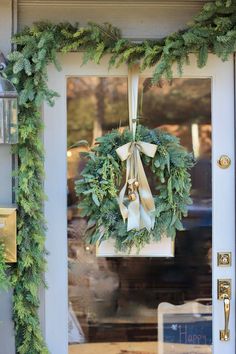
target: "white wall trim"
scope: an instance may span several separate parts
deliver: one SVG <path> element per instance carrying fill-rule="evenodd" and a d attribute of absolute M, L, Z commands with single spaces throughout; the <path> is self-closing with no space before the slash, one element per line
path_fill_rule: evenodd
<path fill-rule="evenodd" d="M 12 0 L 12 35 L 16 33 L 17 33 L 18 25 L 18 0 Z"/>
<path fill-rule="evenodd" d="M 206 0 L 190 1 L 160 1 L 156 0 L 150 1 L 137 1 L 139 0 L 134 1 L 130 0 L 126 1 L 98 1 L 90 0 L 92 1 L 75 0 L 71 0 L 67 1 L 63 0 L 49 0 L 51 1 L 43 0 L 19 0 L 19 5 L 21 8 L 26 7 L 42 6 L 43 7 L 47 6 L 58 7 L 74 7 L 79 8 L 84 7 L 88 8 L 93 7 L 91 8 L 97 7 L 101 8 L 102 7 L 128 7 L 132 6 L 139 7 L 160 7 L 167 8 L 175 6 L 176 7 L 195 8 L 199 8 Z"/>

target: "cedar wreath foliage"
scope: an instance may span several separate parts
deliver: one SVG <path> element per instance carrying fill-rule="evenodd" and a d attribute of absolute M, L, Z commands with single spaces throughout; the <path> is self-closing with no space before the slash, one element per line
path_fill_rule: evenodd
<path fill-rule="evenodd" d="M 18 217 L 18 262 L 11 267 L 11 282 L 14 290 L 13 305 L 13 317 L 15 324 L 17 353 L 28 354 L 48 353 L 42 337 L 39 321 L 38 312 L 39 303 L 38 290 L 43 281 L 43 276 L 45 269 L 45 223 L 43 213 L 44 196 L 43 191 L 43 147 L 41 141 L 42 123 L 40 117 L 40 107 L 45 99 L 52 106 L 57 93 L 47 87 L 47 67 L 51 62 L 60 70 L 60 65 L 57 59 L 57 52 L 84 51 L 84 63 L 92 60 L 97 63 L 106 54 L 111 54 L 110 66 L 117 66 L 124 62 L 130 64 L 140 60 L 142 69 L 149 67 L 154 67 L 153 82 L 158 82 L 162 77 L 172 79 L 172 64 L 177 63 L 180 75 L 190 53 L 195 53 L 198 59 L 197 63 L 200 68 L 207 63 L 208 52 L 212 52 L 223 60 L 227 60 L 228 56 L 235 51 L 236 35 L 236 7 L 235 0 L 217 0 L 210 3 L 205 4 L 192 23 L 185 29 L 158 40 L 148 40 L 141 43 L 134 43 L 122 37 L 119 29 L 109 24 L 100 25 L 90 22 L 87 27 L 65 23 L 57 24 L 45 23 L 36 23 L 31 27 L 27 27 L 13 37 L 13 42 L 18 49 L 8 55 L 9 64 L 4 74 L 16 87 L 19 94 L 19 143 L 14 150 L 19 158 L 17 201 L 19 210 Z M 0 265 L 0 273 L 4 271 L 4 266 L 1 260 Z"/>
<path fill-rule="evenodd" d="M 156 190 L 153 192 L 156 210 L 155 211 L 155 222 L 153 230 L 149 231 L 144 228 L 139 231 L 133 230 L 127 232 L 127 225 L 123 221 L 116 198 L 119 192 L 121 182 L 121 176 L 125 174 L 125 169 L 126 163 L 122 163 L 116 152 L 117 148 L 133 140 L 132 133 L 127 129 L 121 134 L 118 129 L 97 139 L 97 143 L 90 153 L 86 154 L 88 159 L 87 163 L 81 174 L 82 178 L 76 182 L 76 190 L 77 194 L 82 200 L 79 206 L 81 210 L 79 215 L 88 217 L 88 223 L 87 238 L 90 243 L 95 244 L 111 238 L 115 239 L 115 245 L 118 250 L 128 252 L 132 246 L 136 246 L 138 251 L 146 244 L 155 241 L 159 240 L 165 235 L 174 239 L 176 234 L 176 230 L 184 230 L 181 221 L 182 217 L 187 215 L 187 205 L 192 203 L 189 196 L 191 187 L 191 180 L 188 171 L 193 165 L 193 157 L 179 143 L 179 139 L 158 129 L 154 130 L 150 130 L 139 124 L 136 133 L 136 141 L 143 141 L 157 145 L 157 151 L 153 159 L 144 155 L 140 155 L 145 166 L 149 166 L 151 171 L 155 177 Z"/>

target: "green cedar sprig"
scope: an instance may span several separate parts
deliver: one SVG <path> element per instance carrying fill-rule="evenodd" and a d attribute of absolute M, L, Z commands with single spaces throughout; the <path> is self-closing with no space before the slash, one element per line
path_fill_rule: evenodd
<path fill-rule="evenodd" d="M 3 243 L 0 243 L 0 291 L 9 289 L 8 288 L 10 283 L 9 278 L 7 274 L 8 267 L 5 261 L 5 247 Z"/>
<path fill-rule="evenodd" d="M 125 130 L 122 134 L 119 130 L 114 130 L 110 133 L 102 137 L 97 139 L 97 144 L 87 155 L 87 163 L 82 173 L 82 178 L 76 182 L 76 192 L 81 201 L 79 205 L 80 211 L 80 215 L 88 218 L 88 223 L 87 238 L 89 243 L 94 243 L 101 242 L 110 238 L 115 239 L 116 248 L 121 251 L 129 252 L 132 246 L 136 246 L 138 250 L 146 244 L 154 240 L 159 240 L 164 236 L 175 238 L 176 230 L 182 230 L 183 228 L 181 221 L 182 217 L 187 215 L 187 205 L 191 204 L 190 194 L 191 184 L 190 176 L 188 171 L 194 164 L 193 157 L 179 144 L 179 140 L 175 137 L 159 130 L 149 130 L 143 126 L 139 125 L 137 129 L 136 139 L 142 141 L 152 143 L 157 145 L 157 152 L 153 159 L 143 155 L 142 158 L 144 165 L 149 166 L 155 178 L 156 188 L 154 195 L 156 209 L 155 214 L 155 222 L 154 229 L 150 232 L 145 229 L 138 231 L 134 230 L 127 232 L 127 225 L 123 222 L 116 197 L 119 192 L 121 181 L 121 177 L 125 172 L 125 164 L 121 162 L 116 152 L 116 149 L 126 143 L 132 141 L 132 135 L 129 130 Z"/>

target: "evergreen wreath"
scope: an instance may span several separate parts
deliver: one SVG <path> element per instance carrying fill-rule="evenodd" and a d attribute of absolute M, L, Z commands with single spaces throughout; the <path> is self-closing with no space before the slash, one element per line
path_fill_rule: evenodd
<path fill-rule="evenodd" d="M 88 161 L 82 173 L 82 178 L 76 182 L 76 190 L 77 194 L 82 200 L 79 205 L 81 209 L 80 215 L 88 217 L 88 228 L 87 237 L 89 242 L 93 244 L 112 238 L 115 239 L 115 246 L 120 251 L 129 251 L 132 246 L 136 246 L 138 250 L 153 240 L 160 240 L 165 235 L 174 239 L 177 230 L 183 230 L 183 226 L 181 222 L 182 217 L 187 215 L 187 205 L 192 203 L 189 196 L 191 187 L 191 182 L 190 175 L 188 171 L 193 165 L 193 156 L 186 151 L 179 143 L 179 139 L 158 129 L 150 130 L 142 125 L 138 125 L 136 133 L 136 140 L 145 142 L 157 145 L 157 151 L 153 159 L 142 154 L 141 157 L 144 165 L 149 166 L 155 177 L 156 191 L 154 198 L 155 204 L 155 222 L 153 230 L 148 231 L 145 227 L 138 231 L 134 230 L 127 231 L 127 227 L 122 218 L 116 196 L 117 197 L 123 175 L 125 171 L 125 163 L 121 161 L 116 152 L 116 149 L 125 144 L 132 141 L 132 134 L 127 128 L 122 134 L 119 130 L 115 130 L 97 139 L 97 143 L 90 153 L 85 153 L 88 159 Z"/>
<path fill-rule="evenodd" d="M 43 181 L 44 176 L 43 159 L 44 154 L 41 139 L 42 130 L 41 113 L 41 105 L 45 99 L 50 105 L 58 94 L 47 87 L 47 64 L 54 63 L 59 70 L 60 66 L 57 60 L 57 52 L 84 51 L 84 62 L 91 60 L 98 63 L 105 54 L 111 54 L 110 65 L 118 65 L 124 62 L 132 64 L 138 60 L 142 61 L 142 68 L 154 67 L 153 81 L 157 82 L 162 77 L 172 78 L 172 64 L 177 63 L 181 74 L 184 63 L 188 63 L 189 53 L 195 53 L 198 59 L 198 66 L 203 67 L 207 62 L 208 53 L 212 52 L 223 60 L 227 60 L 228 56 L 235 51 L 236 41 L 236 7 L 235 0 L 217 0 L 205 4 L 192 23 L 185 29 L 158 40 L 147 40 L 141 43 L 134 43 L 122 37 L 119 29 L 108 24 L 100 25 L 92 23 L 85 27 L 74 26 L 68 23 L 55 24 L 47 23 L 38 23 L 24 29 L 13 37 L 13 43 L 17 46 L 17 50 L 8 55 L 9 63 L 4 74 L 16 87 L 19 94 L 19 144 L 15 147 L 14 151 L 19 157 L 17 201 L 18 207 L 18 263 L 11 266 L 11 285 L 14 289 L 13 300 L 13 319 L 15 323 L 17 353 L 24 354 L 37 354 L 48 353 L 41 331 L 38 314 L 39 300 L 38 290 L 43 283 L 43 276 L 45 269 L 45 226 L 43 204 L 45 199 Z"/>

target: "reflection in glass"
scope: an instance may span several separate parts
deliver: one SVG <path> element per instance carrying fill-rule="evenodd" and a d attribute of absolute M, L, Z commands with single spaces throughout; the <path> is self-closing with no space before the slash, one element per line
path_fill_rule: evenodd
<path fill-rule="evenodd" d="M 96 258 L 94 246 L 87 246 L 84 237 L 87 225 L 86 220 L 80 216 L 77 207 L 77 199 L 74 192 L 74 182 L 79 176 L 86 162 L 80 153 L 89 149 L 89 145 L 93 144 L 95 139 L 113 128 L 128 126 L 127 87 L 127 78 L 73 77 L 68 79 L 68 196 L 68 235 L 70 323 L 69 330 L 70 343 L 80 343 L 80 353 L 92 343 L 101 343 L 90 347 L 104 354 L 117 354 L 128 349 L 133 341 L 133 349 L 155 354 L 157 343 L 157 314 L 163 303 L 169 303 L 171 307 L 193 302 L 205 305 L 209 311 L 207 318 L 211 328 L 211 249 L 212 235 L 211 182 L 211 79 L 174 79 L 171 85 L 167 84 L 151 87 L 149 78 L 140 78 L 139 110 L 140 122 L 150 128 L 158 127 L 179 137 L 182 143 L 189 151 L 193 151 L 198 162 L 192 171 L 192 192 L 193 204 L 189 209 L 189 216 L 184 221 L 185 231 L 177 233 L 176 241 L 176 257 L 172 258 Z M 211 353 L 211 338 L 208 333 L 207 342 L 207 350 L 203 353 Z M 109 342 L 123 342 L 107 350 Z M 198 326 L 192 326 L 197 330 Z"/>
<path fill-rule="evenodd" d="M 161 303 L 158 308 L 158 354 L 194 353 L 205 354 L 211 353 L 212 335 L 212 307 L 209 305 L 204 305 L 196 301 L 192 302 L 188 302 L 182 305 L 177 305 L 177 306 L 167 303 Z"/>

